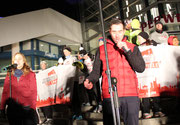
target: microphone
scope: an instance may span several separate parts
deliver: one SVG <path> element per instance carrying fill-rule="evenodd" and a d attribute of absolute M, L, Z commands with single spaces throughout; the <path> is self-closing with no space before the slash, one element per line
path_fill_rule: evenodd
<path fill-rule="evenodd" d="M 7 65 L 4 69 L 3 67 L 3 70 L 7 71 L 5 70 L 9 70 L 13 68 L 17 68 L 17 64 L 16 63 L 8 66 Z"/>
<path fill-rule="evenodd" d="M 121 48 L 125 51 L 123 52 L 128 52 L 130 49 L 127 50 L 127 48 L 126 50 L 124 46 Z"/>

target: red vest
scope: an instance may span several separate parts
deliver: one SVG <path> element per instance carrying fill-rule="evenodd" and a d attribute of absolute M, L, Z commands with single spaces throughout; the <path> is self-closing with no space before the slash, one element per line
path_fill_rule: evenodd
<path fill-rule="evenodd" d="M 113 42 L 109 40 L 107 40 L 107 49 L 109 66 L 111 71 L 111 77 L 116 77 L 117 81 L 117 85 L 118 97 L 134 96 L 138 96 L 138 82 L 136 74 L 131 67 L 126 59 L 125 54 L 124 56 L 124 51 L 118 48 L 115 49 L 114 47 L 115 47 Z M 103 45 L 101 46 L 100 47 L 100 59 L 102 62 L 103 67 L 102 70 L 102 90 L 103 98 L 110 98 L 109 89 L 108 79 L 106 74 L 105 71 L 107 70 L 105 54 L 104 47 L 104 45 Z M 130 48 L 133 53 L 133 51 L 135 45 L 130 43 L 125 40 L 122 41 L 125 42 L 126 42 L 128 47 L 129 48 Z"/>

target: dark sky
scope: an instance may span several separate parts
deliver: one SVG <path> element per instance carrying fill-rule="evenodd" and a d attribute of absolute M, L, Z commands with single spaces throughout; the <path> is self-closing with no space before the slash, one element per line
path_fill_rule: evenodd
<path fill-rule="evenodd" d="M 0 17 L 5 17 L 9 16 L 26 12 L 28 12 L 41 9 L 48 8 L 48 7 L 60 12 L 61 13 L 76 20 L 76 21 L 80 21 L 79 11 L 79 7 L 78 2 L 80 2 L 80 0 L 38 0 L 34 1 L 30 0 L 22 0 L 24 1 L 18 0 L 7 0 L 3 2 L 1 2 L 0 13 Z"/>

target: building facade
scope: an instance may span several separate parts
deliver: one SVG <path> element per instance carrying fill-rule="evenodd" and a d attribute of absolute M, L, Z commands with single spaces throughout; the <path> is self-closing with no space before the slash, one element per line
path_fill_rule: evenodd
<path fill-rule="evenodd" d="M 19 45 L 19 52 L 23 53 L 26 57 L 28 63 L 33 70 L 37 70 L 40 69 L 40 62 L 43 60 L 47 62 L 49 68 L 50 67 L 54 66 L 57 64 L 57 60 L 64 55 L 62 50 L 64 46 L 62 44 L 62 46 L 51 43 L 44 41 L 36 39 L 30 39 L 32 40 L 24 41 L 20 42 Z M 11 63 L 11 58 L 12 52 L 11 47 L 12 49 L 12 45 L 8 45 L 6 46 L 0 47 L 0 62 L 1 72 L 6 72 L 4 69 L 4 67 Z"/>
<path fill-rule="evenodd" d="M 101 0 L 103 13 L 105 33 L 108 35 L 108 28 L 109 30 L 108 24 L 111 19 L 117 17 L 121 19 L 121 20 L 138 18 L 141 23 L 141 29 L 149 33 L 153 32 L 155 28 L 154 25 L 156 20 L 160 20 L 164 25 L 165 31 L 170 35 L 177 35 L 180 41 L 180 1 L 178 0 L 173 0 L 169 1 L 165 0 Z M 81 3 L 81 19 L 83 38 L 84 43 L 83 44 L 86 49 L 93 53 L 95 53 L 96 49 L 98 46 L 98 38 L 102 36 L 102 32 L 101 28 L 99 10 L 98 0 L 85 0 L 85 1 Z"/>
<path fill-rule="evenodd" d="M 78 50 L 82 41 L 81 24 L 78 22 L 54 10 L 50 8 L 45 9 L 24 13 L 11 16 L 0 19 L 0 25 L 1 29 L 0 34 L 0 72 L 7 72 L 2 69 L 6 66 L 11 64 L 11 60 L 12 56 L 17 52 L 21 52 L 26 56 L 28 63 L 32 70 L 36 70 L 40 69 L 40 61 L 44 60 L 47 61 L 49 67 L 55 66 L 58 62 L 59 57 L 63 56 L 62 50 L 64 46 L 70 46 L 74 55 Z"/>
<path fill-rule="evenodd" d="M 60 25 L 58 20 L 62 19 L 63 16 L 52 10 L 44 10 L 41 15 L 42 17 L 36 21 L 37 26 L 34 26 L 35 23 L 31 23 L 34 17 L 39 18 L 39 12 L 34 14 L 36 16 L 32 16 L 33 14 L 29 13 L 28 17 L 33 17 L 26 20 L 27 18 L 20 19 L 24 22 L 28 22 L 30 24 L 24 24 L 24 29 L 28 28 L 33 31 L 21 36 L 31 37 L 33 36 L 42 35 L 45 31 L 44 37 L 49 37 L 49 34 L 55 38 L 57 33 L 60 37 L 65 39 L 65 35 L 71 34 L 73 35 L 66 36 L 66 42 L 69 38 L 71 42 L 70 44 L 65 42 L 62 45 L 57 42 L 52 42 L 41 39 L 36 39 L 36 37 L 24 41 L 18 42 L 17 46 L 19 46 L 19 51 L 25 54 L 27 58 L 29 64 L 33 70 L 40 69 L 39 65 L 41 60 L 46 60 L 48 63 L 48 67 L 54 66 L 57 62 L 58 58 L 62 56 L 62 47 L 65 45 L 72 47 L 75 54 L 82 42 L 77 43 L 77 39 L 74 43 L 73 39 L 82 35 L 83 46 L 89 53 L 95 54 L 96 50 L 98 46 L 98 40 L 102 35 L 102 30 L 100 22 L 99 5 L 99 0 L 83 0 L 80 4 L 81 26 L 81 30 L 76 31 L 77 28 L 73 27 L 76 22 L 65 18 L 67 17 L 63 17 L 67 22 L 60 21 Z M 101 0 L 102 4 L 103 15 L 104 21 L 104 27 L 106 35 L 108 35 L 109 21 L 113 18 L 117 17 L 121 19 L 121 20 L 138 18 L 141 23 L 141 29 L 149 33 L 153 32 L 155 28 L 154 27 L 155 21 L 158 20 L 162 21 L 164 23 L 165 31 L 169 33 L 169 35 L 177 35 L 180 41 L 180 0 L 173 0 L 169 1 L 163 0 Z M 0 65 L 1 69 L 0 71 L 3 72 L 3 67 L 11 63 L 12 47 L 13 44 L 0 47 L 0 59 L 1 63 Z M 13 38 L 18 38 L 16 33 L 12 32 Z M 33 28 L 25 27 L 28 25 L 37 29 L 33 30 Z M 35 32 L 34 31 L 38 33 L 31 36 L 28 36 Z M 7 28 L 6 26 L 1 34 L 4 35 L 3 33 Z M 11 17 L 10 20 L 16 20 L 16 18 Z M 7 32 L 12 31 L 11 26 Z M 52 22 L 55 22 L 56 25 L 52 26 Z M 17 29 L 16 25 L 14 25 L 13 28 Z M 74 24 L 69 26 L 68 23 Z M 3 28 L 4 21 L 1 27 Z M 39 24 L 41 27 L 37 28 Z M 49 19 L 43 19 L 49 17 Z M 68 25 L 64 25 L 65 22 Z M 61 26 L 58 28 L 55 26 Z M 49 16 L 46 15 L 48 12 Z M 19 24 L 21 27 L 22 23 Z M 59 16 L 57 19 L 57 15 Z M 48 26 L 50 27 L 43 27 Z M 74 29 L 74 31 L 71 30 Z"/>

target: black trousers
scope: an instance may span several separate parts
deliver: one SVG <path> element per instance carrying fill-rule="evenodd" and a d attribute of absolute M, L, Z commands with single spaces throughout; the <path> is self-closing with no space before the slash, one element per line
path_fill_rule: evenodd
<path fill-rule="evenodd" d="M 79 84 L 76 80 L 74 83 L 73 91 L 72 100 L 72 110 L 74 115 L 80 115 L 81 113 L 81 105 L 83 100 L 81 96 L 84 96 L 80 94 L 80 91 Z"/>
<path fill-rule="evenodd" d="M 52 120 L 53 116 L 53 106 L 50 105 L 50 106 L 41 107 L 41 109 L 43 113 L 45 118 L 51 118 Z"/>
<path fill-rule="evenodd" d="M 99 80 L 96 84 L 95 82 L 94 89 L 96 99 L 97 105 L 102 104 L 101 93 L 100 84 Z"/>
<path fill-rule="evenodd" d="M 31 109 L 27 107 L 23 110 L 21 108 L 21 111 L 16 109 L 16 107 L 8 107 L 7 110 L 7 117 L 10 125 L 37 125 L 36 116 L 36 111 L 33 109 Z"/>
<path fill-rule="evenodd" d="M 97 97 L 97 96 L 94 90 L 94 89 L 89 90 L 84 87 L 84 84 L 79 84 L 76 80 L 74 83 L 73 93 L 72 102 L 72 111 L 73 111 L 75 115 L 80 115 L 82 114 L 81 109 L 82 104 L 85 103 L 90 102 L 92 105 L 92 101 L 95 100 L 97 103 L 98 104 L 100 103 L 96 101 L 98 100 Z"/>
<path fill-rule="evenodd" d="M 142 107 L 141 105 L 142 109 L 142 112 L 145 113 L 150 113 L 150 109 L 152 108 L 152 110 L 155 114 L 155 112 L 159 112 L 161 110 L 160 107 L 160 97 L 151 97 L 149 98 L 142 98 L 142 105 L 141 103 Z"/>
<path fill-rule="evenodd" d="M 139 101 L 140 102 L 138 97 L 134 96 L 135 97 L 132 96 L 128 97 L 120 97 L 119 100 L 120 107 L 119 109 L 120 115 L 123 119 L 125 125 L 139 125 L 139 109 L 140 105 Z M 112 111 L 111 102 L 110 98 L 105 98 L 107 99 L 103 99 L 103 121 L 104 125 L 114 125 L 113 116 Z"/>

